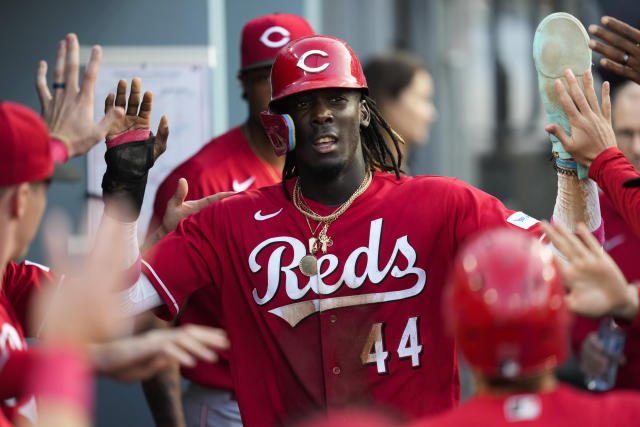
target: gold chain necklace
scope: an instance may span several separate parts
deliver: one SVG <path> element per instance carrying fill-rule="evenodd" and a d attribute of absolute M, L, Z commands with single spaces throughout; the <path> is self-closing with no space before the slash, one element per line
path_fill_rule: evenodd
<path fill-rule="evenodd" d="M 329 225 L 340 217 L 360 195 L 364 193 L 372 181 L 372 173 L 368 171 L 361 184 L 351 196 L 331 214 L 326 216 L 317 215 L 305 202 L 301 194 L 300 178 L 297 180 L 293 190 L 293 202 L 298 211 L 304 215 L 312 234 L 309 240 L 308 249 L 308 254 L 303 257 L 299 264 L 300 271 L 305 275 L 309 277 L 313 276 L 317 274 L 317 259 L 316 254 L 318 250 L 318 243 L 324 255 L 326 254 L 327 248 L 333 244 L 332 240 L 327 234 Z M 315 231 L 312 231 L 309 219 L 317 221 L 318 225 Z M 322 222 L 323 226 L 317 238 L 314 235 Z"/>

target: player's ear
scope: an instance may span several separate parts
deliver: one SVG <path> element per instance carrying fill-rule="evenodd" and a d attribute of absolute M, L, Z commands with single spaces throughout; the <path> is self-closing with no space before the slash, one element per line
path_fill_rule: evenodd
<path fill-rule="evenodd" d="M 22 183 L 13 187 L 9 190 L 10 194 L 8 196 L 9 211 L 10 219 L 20 219 L 25 215 L 27 208 L 30 191 L 29 183 Z"/>
<path fill-rule="evenodd" d="M 239 82 L 242 89 L 242 96 L 241 94 L 242 99 L 246 101 L 247 99 L 247 84 L 243 74 L 241 74 L 239 73 L 237 77 Z"/>
<path fill-rule="evenodd" d="M 368 105 L 363 96 L 360 101 L 360 125 L 361 127 L 366 128 L 369 126 L 370 122 L 371 113 Z"/>

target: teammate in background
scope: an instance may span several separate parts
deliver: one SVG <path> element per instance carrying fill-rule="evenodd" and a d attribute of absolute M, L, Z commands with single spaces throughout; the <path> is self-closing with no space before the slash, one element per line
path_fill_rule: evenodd
<path fill-rule="evenodd" d="M 160 234 L 164 235 L 173 228 L 161 227 L 161 222 L 168 202 L 177 189 L 183 200 L 199 199 L 216 193 L 230 191 L 240 192 L 252 188 L 258 188 L 280 182 L 284 159 L 276 156 L 260 122 L 259 114 L 267 109 L 271 91 L 270 76 L 272 63 L 278 51 L 290 41 L 314 33 L 309 24 L 302 17 L 286 14 L 273 14 L 251 20 L 243 27 L 241 41 L 241 66 L 238 77 L 243 89 L 243 97 L 247 102 L 248 116 L 245 122 L 206 144 L 199 152 L 176 168 L 161 184 L 155 197 L 154 210 L 148 233 L 152 234 L 160 228 Z M 183 395 L 184 413 L 188 425 L 231 426 L 241 426 L 240 417 L 233 394 L 233 385 L 230 372 L 228 354 L 224 353 L 218 364 L 200 363 L 194 368 L 183 369 L 181 374 L 191 382 Z M 184 425 L 182 406 L 180 400 L 180 381 L 177 367 L 143 384 L 146 398 L 157 425 L 176 426 Z M 221 326 L 221 308 L 213 303 L 220 300 L 213 288 L 199 290 L 188 302 L 177 322 L 181 324 L 207 324 L 213 326 Z"/>
<path fill-rule="evenodd" d="M 262 117 L 277 152 L 287 152 L 281 184 L 234 195 L 182 221 L 176 230 L 165 237 L 145 256 L 144 273 L 129 295 L 133 314 L 156 307 L 163 318 L 175 317 L 189 297 L 203 287 L 219 291 L 224 326 L 230 336 L 234 387 L 245 426 L 272 426 L 315 408 L 330 408 L 360 401 L 392 408 L 412 418 L 440 412 L 458 404 L 459 386 L 454 341 L 444 333 L 441 318 L 441 294 L 452 255 L 467 236 L 483 228 L 499 226 L 519 227 L 537 234 L 537 221 L 519 212 L 508 211 L 497 199 L 454 179 L 437 177 L 400 177 L 398 162 L 398 139 L 368 97 L 366 82 L 357 57 L 345 43 L 332 37 L 314 36 L 293 41 L 278 53 L 272 69 L 270 113 Z M 598 200 L 577 179 L 560 181 L 556 209 L 592 223 Z M 585 89 L 592 95 L 592 80 L 585 80 Z M 385 135 L 394 140 L 393 151 L 386 143 Z"/>
<path fill-rule="evenodd" d="M 469 241 L 456 256 L 444 302 L 444 311 L 459 348 L 472 367 L 478 390 L 477 394 L 459 408 L 442 415 L 416 423 L 415 426 L 489 426 L 526 425 L 635 426 L 640 418 L 640 394 L 616 392 L 597 397 L 559 384 L 552 370 L 565 360 L 568 354 L 568 344 L 570 316 L 564 301 L 564 291 L 560 274 L 555 264 L 551 249 L 525 233 L 504 229 L 482 233 Z M 588 232 L 584 234 L 599 246 Z"/>
<path fill-rule="evenodd" d="M 618 147 L 638 171 L 640 167 L 640 86 L 633 82 L 627 82 L 615 90 L 612 103 L 612 121 Z M 638 264 L 636 254 L 640 253 L 640 238 L 633 233 L 602 192 L 600 198 L 601 213 L 605 227 L 605 241 L 603 246 L 623 272 L 627 282 L 640 281 L 640 264 Z M 580 360 L 580 368 L 588 378 L 598 377 L 605 372 L 610 360 L 597 336 L 598 320 L 576 317 L 572 335 L 572 345 Z M 627 330 L 627 338 L 624 349 L 625 362 L 619 366 L 616 384 L 616 388 L 627 388 L 640 389 L 640 331 L 632 328 Z"/>
<path fill-rule="evenodd" d="M 407 52 L 396 52 L 375 57 L 363 67 L 371 96 L 375 101 L 381 113 L 393 130 L 398 133 L 405 143 L 400 146 L 403 162 L 402 168 L 406 171 L 407 161 L 413 148 L 428 143 L 430 127 L 437 118 L 437 111 L 433 103 L 433 96 L 434 88 L 433 81 L 425 65 L 418 56 Z M 391 149 L 392 140 L 388 140 Z"/>

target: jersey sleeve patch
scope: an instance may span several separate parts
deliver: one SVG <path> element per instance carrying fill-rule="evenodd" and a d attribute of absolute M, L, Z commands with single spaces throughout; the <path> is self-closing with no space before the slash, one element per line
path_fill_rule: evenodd
<path fill-rule="evenodd" d="M 507 218 L 507 222 L 512 224 L 523 229 L 527 230 L 539 222 L 540 221 L 520 211 L 514 213 Z"/>

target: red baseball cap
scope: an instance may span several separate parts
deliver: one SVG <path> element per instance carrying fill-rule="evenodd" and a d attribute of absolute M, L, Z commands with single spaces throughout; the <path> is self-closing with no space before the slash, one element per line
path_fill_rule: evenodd
<path fill-rule="evenodd" d="M 54 165 L 51 147 L 51 141 L 47 126 L 37 113 L 25 106 L 10 102 L 0 102 L 0 186 L 11 186 L 26 182 L 33 182 L 53 178 L 57 179 L 70 180 L 79 179 L 78 172 L 74 169 L 66 165 L 58 164 Z"/>
<path fill-rule="evenodd" d="M 0 186 L 13 186 L 24 182 L 39 181 L 49 178 L 53 174 L 54 165 L 52 156 L 50 139 L 47 127 L 38 114 L 26 107 L 12 102 L 0 102 Z"/>
<path fill-rule="evenodd" d="M 273 14 L 260 17 L 247 22 L 242 31 L 241 42 L 241 66 L 240 73 L 253 69 L 271 66 L 279 50 L 291 41 L 304 36 L 315 34 L 309 23 L 300 16 L 288 14 Z"/>

